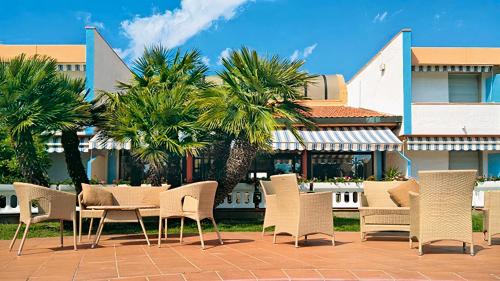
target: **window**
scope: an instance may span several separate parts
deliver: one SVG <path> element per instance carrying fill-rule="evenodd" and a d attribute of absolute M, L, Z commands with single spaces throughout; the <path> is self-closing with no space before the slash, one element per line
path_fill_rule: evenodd
<path fill-rule="evenodd" d="M 80 71 L 80 65 L 75 65 L 75 71 Z"/>
<path fill-rule="evenodd" d="M 476 151 L 449 151 L 449 170 L 453 170 L 472 169 L 477 170 L 479 175 L 482 174 L 481 159 L 480 152 Z"/>
<path fill-rule="evenodd" d="M 459 102 L 468 103 L 466 102 L 473 103 L 480 102 L 480 74 L 449 74 L 448 79 L 449 98 L 449 102 L 454 102 L 461 103 Z"/>
<path fill-rule="evenodd" d="M 63 65 L 58 65 L 58 69 L 59 71 L 63 71 L 64 69 L 63 70 Z"/>
<path fill-rule="evenodd" d="M 72 71 L 72 65 L 68 64 L 66 66 L 66 71 Z"/>
<path fill-rule="evenodd" d="M 311 170 L 310 177 L 324 180 L 330 178 L 339 177 L 366 178 L 373 175 L 373 158 L 371 153 L 365 154 L 362 153 L 358 154 L 334 153 L 316 153 L 311 155 Z"/>
<path fill-rule="evenodd" d="M 86 65 L 84 63 L 83 67 L 83 71 L 86 71 Z"/>
<path fill-rule="evenodd" d="M 200 181 L 209 179 L 209 175 L 211 167 L 214 165 L 214 159 L 211 153 L 205 152 L 203 153 L 202 153 L 198 156 L 193 157 L 194 164 L 193 167 L 193 180 L 196 181 Z"/>

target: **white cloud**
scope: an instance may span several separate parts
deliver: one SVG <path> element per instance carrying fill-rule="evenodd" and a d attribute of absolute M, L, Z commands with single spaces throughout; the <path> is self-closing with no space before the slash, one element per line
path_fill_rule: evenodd
<path fill-rule="evenodd" d="M 92 17 L 91 13 L 85 12 L 77 12 L 76 14 L 77 20 L 84 22 L 85 25 L 95 27 L 99 29 L 104 29 L 105 27 L 103 22 L 97 21 L 92 21 Z"/>
<path fill-rule="evenodd" d="M 130 40 L 128 48 L 130 55 L 135 58 L 142 54 L 144 47 L 159 43 L 163 44 L 167 48 L 174 48 L 183 44 L 189 39 L 200 32 L 213 26 L 219 20 L 224 20 L 228 21 L 234 17 L 239 7 L 250 0 L 213 0 L 209 1 L 191 0 L 181 0 L 180 8 L 172 10 L 167 10 L 163 13 L 154 13 L 153 15 L 144 17 L 136 16 L 135 18 L 121 22 L 122 33 Z"/>
<path fill-rule="evenodd" d="M 229 57 L 230 53 L 233 50 L 229 48 L 227 48 L 223 50 L 218 57 L 218 61 L 217 63 L 218 65 L 222 65 L 222 59 L 227 58 Z"/>
<path fill-rule="evenodd" d="M 308 57 L 312 54 L 314 50 L 317 46 L 319 44 L 315 43 L 312 45 L 308 46 L 301 51 L 297 49 L 294 51 L 290 57 L 290 60 L 294 61 L 295 60 L 300 59 L 304 59 Z"/>
<path fill-rule="evenodd" d="M 373 18 L 372 22 L 375 23 L 379 22 L 383 22 L 386 18 L 388 16 L 388 12 L 386 11 L 382 12 L 384 13 L 377 13 L 377 15 Z"/>
<path fill-rule="evenodd" d="M 210 59 L 208 57 L 204 56 L 200 58 L 202 59 L 201 60 L 207 67 L 210 66 Z"/>
<path fill-rule="evenodd" d="M 293 61 L 298 59 L 300 56 L 300 52 L 299 50 L 295 50 L 291 56 L 290 59 L 291 60 Z"/>

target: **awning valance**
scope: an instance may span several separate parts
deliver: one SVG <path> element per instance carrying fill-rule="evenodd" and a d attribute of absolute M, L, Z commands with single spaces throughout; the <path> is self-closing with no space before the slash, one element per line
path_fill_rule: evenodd
<path fill-rule="evenodd" d="M 491 72 L 492 66 L 488 65 L 413 65 L 412 67 L 412 71 L 417 72 L 475 72 L 479 73 L 486 72 Z"/>
<path fill-rule="evenodd" d="M 278 130 L 274 131 L 273 142 L 273 149 L 278 150 L 302 150 L 327 151 L 386 151 L 401 150 L 402 146 L 402 142 L 398 138 L 389 128 L 383 127 L 330 127 L 328 128 L 320 128 L 317 130 L 311 130 L 301 129 L 298 131 L 304 142 L 304 145 L 300 144 L 293 134 L 287 130 Z"/>
<path fill-rule="evenodd" d="M 47 152 L 50 153 L 60 153 L 64 152 L 64 149 L 61 143 L 61 137 L 59 136 L 55 136 L 50 138 L 46 144 L 47 146 Z M 89 141 L 90 137 L 88 136 L 83 136 L 79 135 L 79 148 L 80 152 L 88 152 L 89 148 Z"/>
<path fill-rule="evenodd" d="M 472 151 L 495 150 L 500 150 L 500 137 L 479 137 L 457 136 L 451 137 L 408 137 L 407 146 L 408 150 L 451 151 Z"/>
<path fill-rule="evenodd" d="M 130 150 L 131 148 L 131 143 L 129 142 L 123 143 L 114 141 L 113 139 L 107 139 L 103 138 L 99 133 L 92 137 L 89 141 L 89 149 L 110 150 L 115 150 L 113 149 L 119 150 L 123 149 Z"/>

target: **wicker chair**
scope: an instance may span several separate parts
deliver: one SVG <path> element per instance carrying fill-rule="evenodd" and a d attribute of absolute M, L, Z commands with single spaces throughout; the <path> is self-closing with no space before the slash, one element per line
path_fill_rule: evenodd
<path fill-rule="evenodd" d="M 144 204 L 143 200 L 145 193 L 152 192 L 152 195 L 160 189 L 160 191 L 165 191 L 169 189 L 171 185 L 165 185 L 163 183 L 161 187 L 138 186 L 113 186 L 103 187 L 99 185 L 99 188 L 102 188 L 112 193 L 113 197 L 113 205 L 131 205 Z M 83 227 L 83 219 L 90 219 L 88 238 L 90 240 L 92 231 L 93 219 L 100 219 L 103 213 L 103 210 L 95 210 L 87 209 L 83 201 L 83 191 L 78 196 L 78 203 L 80 208 L 79 227 L 79 242 L 81 242 L 82 231 Z M 128 221 L 135 222 L 138 220 L 129 212 L 118 212 L 116 211 L 108 216 L 108 219 L 119 221 L 128 222 Z M 160 210 L 158 204 L 157 208 L 138 209 L 142 217 L 158 217 Z M 86 184 L 82 184 L 84 187 Z"/>
<path fill-rule="evenodd" d="M 295 174 L 279 175 L 271 176 L 271 181 L 276 194 L 278 214 L 274 234 L 273 243 L 276 243 L 276 234 L 285 233 L 292 235 L 295 239 L 295 247 L 298 247 L 298 238 L 304 236 L 307 241 L 307 235 L 321 233 L 332 237 L 332 245 L 335 245 L 335 241 L 333 225 L 332 198 L 332 192 L 300 193 L 298 186 L 297 179 Z"/>
<path fill-rule="evenodd" d="M 377 182 L 373 181 L 365 181 L 363 184 L 364 191 L 361 195 L 361 207 L 359 208 L 360 216 L 360 226 L 361 240 L 365 242 L 367 233 L 385 231 L 410 231 L 410 209 L 407 207 L 399 207 L 391 198 L 389 192 L 387 191 L 400 183 L 396 181 Z"/>
<path fill-rule="evenodd" d="M 483 212 L 484 217 L 483 224 L 483 228 L 484 238 L 488 241 L 488 245 L 492 245 L 492 236 L 495 235 L 500 234 L 500 191 L 485 191 L 485 202 Z"/>
<path fill-rule="evenodd" d="M 33 224 L 49 220 L 60 220 L 60 244 L 63 248 L 63 220 L 73 221 L 73 238 L 74 250 L 77 250 L 76 231 L 76 208 L 75 204 L 76 196 L 71 193 L 53 190 L 49 188 L 26 183 L 15 182 L 14 186 L 18 199 L 20 211 L 20 221 L 9 247 L 10 252 L 14 245 L 20 230 L 23 223 L 26 225 L 17 255 L 21 255 L 24 244 L 31 224 Z M 38 210 L 38 214 L 31 214 L 31 206 L 36 203 Z"/>
<path fill-rule="evenodd" d="M 418 239 L 419 251 L 419 255 L 423 254 L 423 245 L 440 240 L 455 240 L 463 242 L 463 249 L 465 252 L 465 244 L 470 243 L 470 254 L 474 256 L 474 249 L 472 229 L 472 195 L 476 179 L 476 170 L 456 170 L 452 171 L 419 171 L 420 187 L 420 194 L 410 193 L 410 218 L 411 222 L 410 229 L 410 244 L 413 238 Z"/>
<path fill-rule="evenodd" d="M 264 235 L 266 228 L 271 227 L 276 225 L 277 217 L 278 214 L 276 196 L 271 181 L 264 181 L 260 180 L 260 185 L 265 197 L 266 207 L 263 225 L 262 235 Z"/>
<path fill-rule="evenodd" d="M 211 220 L 217 234 L 220 244 L 223 244 L 221 237 L 214 219 L 213 212 L 215 195 L 218 183 L 215 181 L 206 181 L 202 182 L 194 183 L 160 193 L 160 216 L 159 223 L 158 246 L 159 248 L 161 245 L 161 239 L 163 224 L 163 219 L 165 222 L 165 238 L 167 238 L 167 218 L 181 218 L 180 243 L 182 243 L 183 237 L 184 218 L 189 218 L 196 221 L 200 237 L 202 249 L 206 249 L 205 248 L 201 226 L 201 220 L 207 218 Z"/>

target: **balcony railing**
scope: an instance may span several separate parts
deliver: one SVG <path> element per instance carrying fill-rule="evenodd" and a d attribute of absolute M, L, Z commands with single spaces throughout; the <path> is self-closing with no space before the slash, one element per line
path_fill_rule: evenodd
<path fill-rule="evenodd" d="M 320 192 L 323 191 L 333 191 L 332 209 L 357 209 L 360 205 L 360 194 L 363 190 L 362 183 L 314 183 L 314 191 Z M 240 183 L 217 208 L 222 209 L 251 209 L 255 208 L 254 195 L 255 186 L 248 184 Z M 12 185 L 4 184 L 0 186 L 0 215 L 18 214 L 19 212 L 17 197 Z M 480 208 L 484 206 L 484 191 L 493 190 L 500 190 L 500 181 L 494 182 L 485 182 L 478 185 L 473 193 L 472 207 L 476 208 Z M 65 185 L 63 186 L 52 186 L 51 188 L 70 192 L 74 192 L 74 187 Z M 263 195 L 258 207 L 265 208 L 265 199 Z M 37 207 L 32 209 L 35 214 L 37 211 Z"/>

